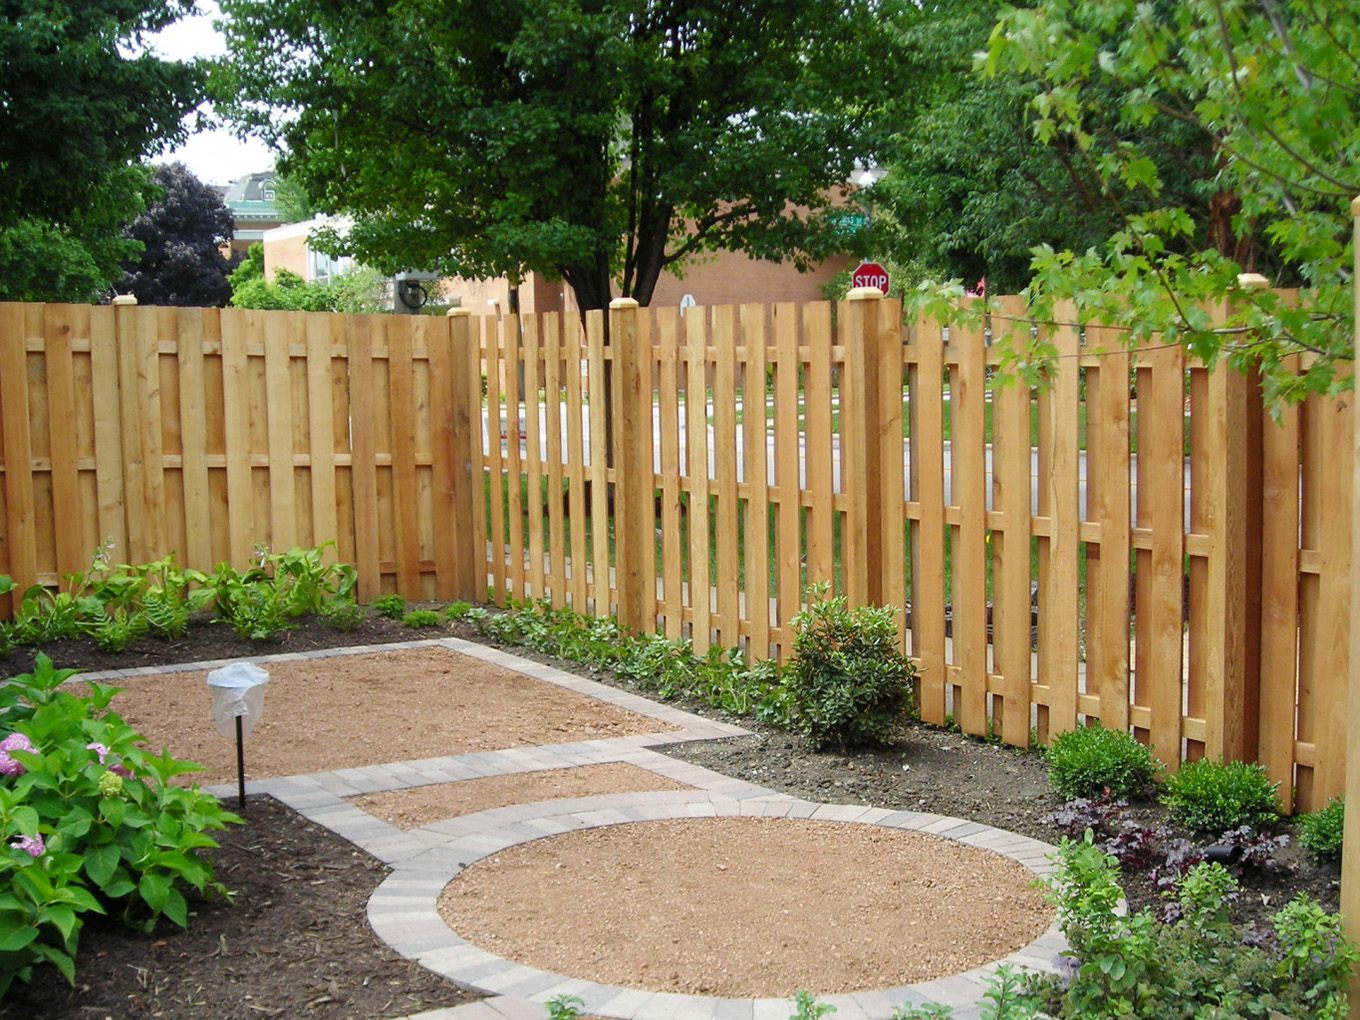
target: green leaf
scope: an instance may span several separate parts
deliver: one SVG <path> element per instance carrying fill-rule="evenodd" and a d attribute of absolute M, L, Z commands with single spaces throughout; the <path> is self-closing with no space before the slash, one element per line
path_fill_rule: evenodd
<path fill-rule="evenodd" d="M 35 940 L 39 933 L 37 927 L 26 925 L 7 932 L 0 928 L 0 952 L 8 952 L 20 950 Z"/>
<path fill-rule="evenodd" d="M 84 851 L 85 869 L 93 882 L 102 889 L 113 875 L 120 862 L 120 854 L 117 846 L 110 844 L 88 845 Z"/>
<path fill-rule="evenodd" d="M 167 876 L 151 872 L 143 874 L 138 885 L 138 891 L 142 898 L 154 912 L 158 914 L 164 911 L 167 902 L 171 891 L 171 880 Z"/>

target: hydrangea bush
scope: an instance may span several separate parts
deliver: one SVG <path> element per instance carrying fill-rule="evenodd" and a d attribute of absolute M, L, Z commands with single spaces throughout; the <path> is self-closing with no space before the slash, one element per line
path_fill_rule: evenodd
<path fill-rule="evenodd" d="M 54 670 L 50 659 L 40 655 L 33 673 L 14 677 L 0 692 L 0 810 L 0 997 L 14 980 L 28 980 L 35 965 L 52 962 L 74 983 L 74 961 L 83 913 L 116 913 L 131 926 L 150 931 L 162 915 L 184 927 L 188 918 L 187 890 L 205 896 L 228 895 L 200 851 L 218 845 L 207 833 L 241 820 L 198 789 L 169 785 L 174 776 L 201 769 L 197 765 L 141 750 L 144 738 L 107 707 L 118 689 L 90 682 L 90 693 L 81 697 L 60 686 L 75 670 Z"/>

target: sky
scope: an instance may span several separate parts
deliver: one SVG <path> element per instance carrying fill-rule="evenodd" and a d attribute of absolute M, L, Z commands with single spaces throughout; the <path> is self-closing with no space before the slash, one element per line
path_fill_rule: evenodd
<path fill-rule="evenodd" d="M 273 166 L 274 154 L 259 139 L 239 140 L 224 128 L 192 135 L 183 146 L 162 154 L 153 160 L 158 163 L 181 161 L 204 183 L 227 184 L 249 173 L 268 170 Z M 220 15 L 215 0 L 199 0 L 199 8 L 205 12 L 195 17 L 182 19 L 149 39 L 151 48 L 169 59 L 185 59 L 195 56 L 220 56 L 226 53 L 224 39 L 212 28 L 212 20 Z"/>

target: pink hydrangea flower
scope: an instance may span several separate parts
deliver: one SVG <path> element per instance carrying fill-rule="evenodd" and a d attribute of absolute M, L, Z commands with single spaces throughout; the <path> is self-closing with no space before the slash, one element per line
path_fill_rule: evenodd
<path fill-rule="evenodd" d="M 110 751 L 107 745 L 99 742 L 93 742 L 86 745 L 87 750 L 95 750 L 102 765 Z"/>
<path fill-rule="evenodd" d="M 0 742 L 0 774 L 15 776 L 23 775 L 27 770 L 21 763 L 13 758 L 9 752 L 13 750 L 34 751 L 34 747 L 27 736 L 15 731 Z"/>
<path fill-rule="evenodd" d="M 114 764 L 109 767 L 110 771 L 127 779 L 133 778 L 133 772 L 124 765 L 120 764 Z"/>
<path fill-rule="evenodd" d="M 45 845 L 40 833 L 33 836 L 20 836 L 10 844 L 11 848 L 25 851 L 35 858 L 41 856 L 45 851 Z"/>

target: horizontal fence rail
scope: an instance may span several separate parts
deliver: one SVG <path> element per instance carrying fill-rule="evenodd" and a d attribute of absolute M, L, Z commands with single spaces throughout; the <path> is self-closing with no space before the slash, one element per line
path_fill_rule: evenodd
<path fill-rule="evenodd" d="M 24 588 L 88 568 L 91 551 L 112 537 L 117 561 L 148 562 L 174 551 L 186 566 L 246 565 L 259 550 L 334 542 L 336 557 L 359 567 L 362 599 L 393 590 L 411 599 L 537 599 L 712 647 L 787 660 L 807 586 L 822 583 L 852 602 L 898 608 L 902 646 L 921 667 L 921 716 L 1021 746 L 1093 720 L 1132 731 L 1172 765 L 1206 756 L 1261 760 L 1295 809 L 1315 809 L 1343 788 L 1351 514 L 1351 401 L 1314 399 L 1269 418 L 1250 378 L 1193 362 L 1178 345 L 1125 349 L 1114 327 L 1042 326 L 1058 355 L 1043 389 L 1001 377 L 998 340 L 1031 327 L 1019 298 L 998 299 L 984 328 L 905 320 L 896 301 L 640 309 L 623 302 L 606 314 L 436 318 L 157 308 L 0 304 L 0 569 Z"/>

